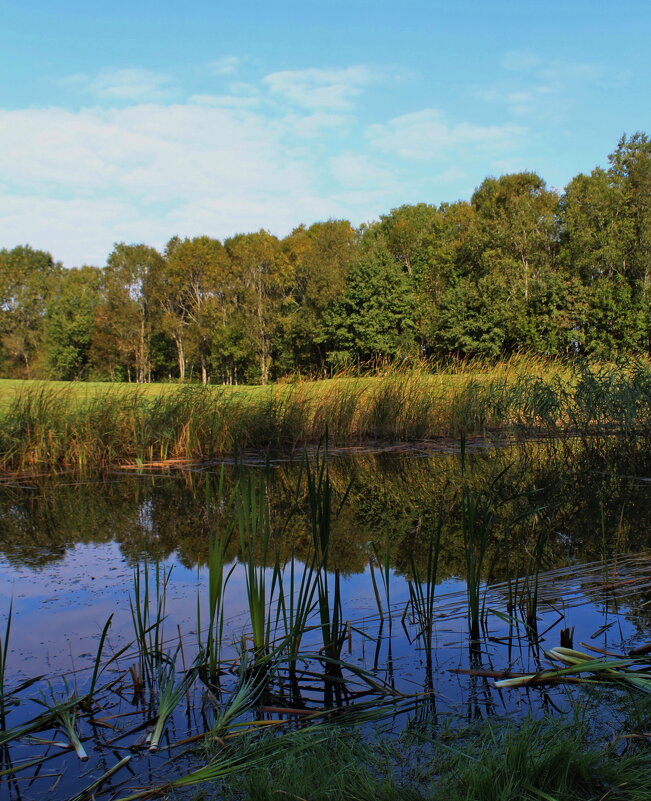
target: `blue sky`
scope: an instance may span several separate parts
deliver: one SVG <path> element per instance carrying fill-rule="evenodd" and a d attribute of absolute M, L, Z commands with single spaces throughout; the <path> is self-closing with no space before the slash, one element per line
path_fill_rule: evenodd
<path fill-rule="evenodd" d="M 537 171 L 553 187 L 562 188 L 573 175 L 606 163 L 622 132 L 651 131 L 651 3 L 646 0 L 553 0 L 431 2 L 370 0 L 281 2 L 137 2 L 0 2 L 0 248 L 26 243 L 48 250 L 67 265 L 103 264 L 115 240 L 163 245 L 172 235 L 191 236 L 205 233 L 219 237 L 264 228 L 282 236 L 301 222 L 344 217 L 358 225 L 404 203 L 451 201 L 468 197 L 485 176 L 526 169 Z"/>

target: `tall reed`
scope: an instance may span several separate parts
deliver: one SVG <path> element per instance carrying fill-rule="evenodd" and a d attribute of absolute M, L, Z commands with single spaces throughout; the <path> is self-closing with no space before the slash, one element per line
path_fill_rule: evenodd
<path fill-rule="evenodd" d="M 218 682 L 224 626 L 225 600 L 225 592 L 230 577 L 236 566 L 235 562 L 227 569 L 227 550 L 235 528 L 235 522 L 232 507 L 232 498 L 226 498 L 224 486 L 224 467 L 220 471 L 214 498 L 210 476 L 206 477 L 206 495 L 205 499 L 207 514 L 215 503 L 220 512 L 229 511 L 227 521 L 224 525 L 222 514 L 215 525 L 215 529 L 211 531 L 208 546 L 208 609 L 207 640 L 205 648 L 209 681 Z M 201 610 L 200 597 L 197 601 L 198 618 L 199 652 L 204 651 L 201 639 Z"/>
<path fill-rule="evenodd" d="M 8 698 L 8 691 L 5 684 L 6 680 L 6 668 L 10 637 L 13 606 L 13 601 L 11 601 L 9 606 L 4 634 L 0 641 L 0 729 L 6 730 L 6 705 Z"/>
<path fill-rule="evenodd" d="M 324 652 L 330 659 L 339 659 L 344 632 L 340 588 L 340 575 L 338 570 L 334 570 L 334 580 L 331 586 L 329 573 L 330 561 L 329 559 L 333 517 L 333 488 L 328 469 L 327 456 L 319 452 L 314 463 L 305 457 L 305 469 L 310 531 L 316 562 L 316 597 Z M 348 493 L 346 490 L 339 506 L 340 510 Z"/>
<path fill-rule="evenodd" d="M 167 660 L 164 648 L 165 641 L 164 626 L 166 611 L 167 590 L 172 568 L 167 569 L 156 562 L 152 588 L 150 580 L 149 564 L 145 562 L 142 568 L 138 565 L 134 570 L 133 579 L 133 595 L 130 599 L 130 609 L 139 656 L 140 674 L 148 683 L 151 688 L 155 687 L 161 663 Z"/>
<path fill-rule="evenodd" d="M 471 641 L 478 641 L 480 636 L 480 622 L 484 613 L 481 590 L 493 525 L 494 513 L 493 490 L 500 482 L 508 470 L 508 466 L 498 474 L 489 485 L 478 490 L 468 485 L 465 480 L 466 458 L 464 436 L 461 440 L 461 464 L 462 484 L 460 496 L 460 510 L 464 549 L 469 626 Z"/>
<path fill-rule="evenodd" d="M 421 572 L 412 552 L 410 561 L 412 575 L 412 579 L 409 583 L 409 592 L 412 611 L 417 627 L 417 636 L 421 641 L 424 647 L 428 683 L 431 683 L 432 671 L 432 655 L 434 620 L 434 608 L 443 521 L 442 515 L 439 515 L 438 522 L 434 532 L 428 536 L 426 564 L 425 571 Z"/>
<path fill-rule="evenodd" d="M 269 653 L 272 640 L 272 633 L 276 624 L 279 611 L 274 621 L 273 606 L 278 600 L 282 571 L 279 554 L 272 540 L 267 491 L 267 484 L 264 476 L 249 474 L 240 476 L 237 487 L 237 521 L 239 530 L 241 559 L 244 565 L 247 597 L 252 635 L 254 654 L 257 660 Z M 273 565 L 269 582 L 267 563 L 272 548 Z"/>
<path fill-rule="evenodd" d="M 285 641 L 289 676 L 293 686 L 294 695 L 298 697 L 297 674 L 297 666 L 303 637 L 309 629 L 309 622 L 316 605 L 315 596 L 318 571 L 314 550 L 310 549 L 306 559 L 300 564 L 294 552 L 291 556 L 289 562 L 285 565 L 281 575 L 281 591 L 279 597 L 279 608 L 281 612 Z"/>
<path fill-rule="evenodd" d="M 112 387 L 87 393 L 46 383 L 28 385 L 0 410 L 0 467 L 10 471 L 71 468 L 95 472 L 120 463 L 157 463 L 172 459 L 209 459 L 251 448 L 287 451 L 318 443 L 328 430 L 329 440 L 338 446 L 376 440 L 405 441 L 521 427 L 550 432 L 615 432 L 625 436 L 651 431 L 651 366 L 644 360 L 607 364 L 580 361 L 571 365 L 522 357 L 501 364 L 456 364 L 457 372 L 435 363 L 381 370 L 375 377 L 344 375 L 325 381 L 238 388 L 186 386 L 172 388 L 154 395 L 137 388 Z"/>
<path fill-rule="evenodd" d="M 537 619 L 539 600 L 539 578 L 543 563 L 545 549 L 548 538 L 548 533 L 547 529 L 541 529 L 536 536 L 531 552 L 527 551 L 527 558 L 516 573 L 517 578 L 508 580 L 508 588 L 509 596 L 508 609 L 509 613 L 518 608 L 529 632 L 535 635 L 537 630 Z M 512 543 L 512 550 L 518 550 L 518 544 Z M 532 510 L 531 515 L 536 512 Z"/>

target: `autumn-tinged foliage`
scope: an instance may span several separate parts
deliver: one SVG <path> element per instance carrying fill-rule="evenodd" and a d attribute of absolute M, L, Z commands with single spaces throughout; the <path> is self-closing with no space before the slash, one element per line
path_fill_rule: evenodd
<path fill-rule="evenodd" d="M 496 358 L 523 351 L 543 355 L 614 357 L 623 353 L 648 354 L 651 350 L 651 140 L 643 133 L 621 138 L 607 168 L 576 176 L 561 194 L 547 187 L 541 176 L 528 172 L 486 178 L 467 202 L 403 206 L 356 230 L 345 220 L 331 220 L 297 228 L 282 240 L 266 231 L 236 235 L 222 242 L 207 235 L 183 240 L 173 236 L 162 253 L 144 244 L 117 243 L 103 268 L 85 267 L 66 270 L 47 253 L 25 246 L 0 251 L 0 375 L 7 377 L 149 381 L 190 380 L 223 384 L 264 383 L 289 375 L 325 376 L 344 367 L 383 360 L 409 362 L 425 357 Z"/>

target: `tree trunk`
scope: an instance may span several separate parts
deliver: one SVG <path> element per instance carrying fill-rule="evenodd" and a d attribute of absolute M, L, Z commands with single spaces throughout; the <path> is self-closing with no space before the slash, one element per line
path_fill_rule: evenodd
<path fill-rule="evenodd" d="M 205 352 L 201 348 L 200 356 L 201 376 L 202 384 L 205 385 L 208 383 L 207 367 L 206 362 Z"/>
<path fill-rule="evenodd" d="M 269 377 L 269 359 L 267 351 L 266 343 L 263 341 L 261 356 L 260 355 L 261 377 L 261 382 L 264 386 L 268 383 Z"/>
<path fill-rule="evenodd" d="M 179 380 L 182 382 L 185 378 L 185 367 L 186 367 L 183 343 L 182 339 L 179 337 L 175 337 L 175 343 L 177 348 L 177 352 L 179 369 Z"/>
<path fill-rule="evenodd" d="M 138 356 L 137 375 L 137 382 L 141 384 L 145 382 L 146 371 L 145 362 L 145 331 L 144 316 L 141 316 L 140 336 Z"/>

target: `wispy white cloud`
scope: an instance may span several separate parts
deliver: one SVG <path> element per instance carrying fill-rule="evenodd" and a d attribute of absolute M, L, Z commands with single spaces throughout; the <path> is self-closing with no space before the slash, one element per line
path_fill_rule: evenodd
<path fill-rule="evenodd" d="M 236 74 L 242 63 L 242 59 L 236 56 L 224 56 L 209 63 L 210 72 L 217 76 L 226 76 Z"/>
<path fill-rule="evenodd" d="M 542 116 L 549 118 L 559 118 L 561 113 L 565 108 L 565 104 L 562 99 L 558 97 L 558 91 L 554 86 L 543 83 L 541 84 L 533 84 L 516 89 L 504 84 L 493 86 L 481 91 L 480 95 L 483 100 L 490 103 L 505 106 L 510 114 L 524 118 L 538 118 Z"/>
<path fill-rule="evenodd" d="M 234 95 L 223 94 L 219 95 L 209 94 L 195 94 L 190 96 L 189 102 L 199 105 L 208 106 L 217 106 L 227 108 L 251 108 L 259 105 L 260 101 L 258 97 L 246 97 Z"/>
<path fill-rule="evenodd" d="M 347 115 L 323 112 L 298 114 L 294 113 L 286 114 L 283 119 L 283 125 L 286 129 L 288 137 L 295 139 L 313 140 L 330 132 L 343 129 L 350 123 L 350 119 Z"/>
<path fill-rule="evenodd" d="M 329 166 L 333 177 L 341 184 L 353 187 L 365 186 L 369 189 L 386 188 L 395 188 L 398 182 L 398 176 L 391 170 L 373 161 L 365 154 L 346 153 L 330 158 Z"/>
<path fill-rule="evenodd" d="M 71 86 L 75 86 L 84 93 L 89 94 L 99 99 L 106 100 L 138 102 L 143 101 L 154 101 L 168 99 L 175 93 L 177 87 L 174 80 L 167 75 L 140 68 L 105 70 L 95 75 L 78 74 L 70 76 L 63 80 Z"/>
<path fill-rule="evenodd" d="M 477 88 L 474 94 L 486 102 L 504 107 L 513 116 L 539 119 L 559 123 L 577 101 L 585 87 L 597 85 L 604 86 L 612 81 L 601 64 L 556 60 L 545 62 L 531 51 L 506 53 L 500 65 L 511 74 L 490 86 Z"/>
<path fill-rule="evenodd" d="M 603 65 L 596 63 L 582 63 L 556 59 L 539 69 L 538 73 L 542 79 L 548 81 L 557 87 L 574 85 L 588 82 L 589 83 L 599 81 L 606 76 L 606 71 Z"/>
<path fill-rule="evenodd" d="M 363 90 L 378 79 L 377 73 L 369 67 L 361 65 L 340 69 L 325 69 L 311 68 L 302 70 L 282 71 L 267 75 L 262 81 L 272 95 L 296 106 L 307 109 L 345 111 L 352 109 L 354 99 L 360 95 Z"/>
<path fill-rule="evenodd" d="M 397 154 L 403 158 L 427 161 L 438 161 L 446 159 L 455 153 L 471 150 L 476 152 L 489 153 L 509 150 L 520 145 L 526 133 L 525 127 L 509 124 L 498 126 L 484 126 L 466 122 L 449 123 L 442 111 L 435 109 L 425 109 L 394 118 L 384 124 L 374 124 L 367 129 L 367 136 L 371 146 L 380 150 Z"/>
<path fill-rule="evenodd" d="M 3 241 L 8 246 L 26 241 L 49 250 L 68 264 L 87 262 L 102 263 L 115 240 L 146 241 L 162 246 L 172 234 L 193 235 L 205 233 L 220 237 L 265 226 L 282 234 L 301 222 L 333 216 L 364 217 L 366 209 L 340 205 L 322 185 L 330 174 L 318 148 L 306 147 L 296 132 L 296 120 L 274 118 L 248 109 L 188 104 L 139 104 L 113 109 L 88 108 L 75 112 L 59 109 L 0 111 L 0 174 L 4 177 L 0 193 L 0 228 L 11 233 L 13 242 Z"/>
<path fill-rule="evenodd" d="M 501 66 L 506 69 L 516 72 L 527 71 L 537 67 L 541 62 L 540 57 L 531 51 L 523 50 L 514 50 L 506 53 L 501 61 Z"/>

